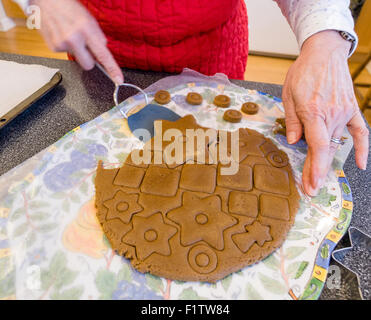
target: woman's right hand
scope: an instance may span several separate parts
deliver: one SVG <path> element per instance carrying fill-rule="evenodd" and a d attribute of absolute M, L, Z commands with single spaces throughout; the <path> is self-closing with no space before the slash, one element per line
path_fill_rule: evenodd
<path fill-rule="evenodd" d="M 85 7 L 76 0 L 61 0 L 57 1 L 43 0 L 31 0 L 31 4 L 38 6 L 41 13 L 41 33 L 48 45 L 52 50 L 62 52 L 66 51 L 72 54 L 83 69 L 89 70 L 95 67 L 95 61 L 97 61 L 103 66 L 114 81 L 120 85 L 123 81 L 123 75 L 121 70 L 106 45 L 107 43 L 106 37 L 95 19 L 88 11 Z"/>

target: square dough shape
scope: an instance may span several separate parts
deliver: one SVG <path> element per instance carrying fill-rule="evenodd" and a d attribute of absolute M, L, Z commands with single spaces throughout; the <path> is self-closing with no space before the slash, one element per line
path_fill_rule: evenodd
<path fill-rule="evenodd" d="M 141 187 L 141 191 L 144 193 L 163 196 L 175 196 L 178 188 L 180 176 L 180 172 L 179 171 L 151 165 L 147 170 L 142 183 Z"/>
<path fill-rule="evenodd" d="M 253 186 L 252 177 L 252 170 L 251 166 L 239 164 L 238 172 L 233 175 L 221 175 L 221 168 L 224 165 L 219 164 L 218 167 L 217 185 L 219 186 L 242 191 L 247 191 L 251 190 Z"/>
<path fill-rule="evenodd" d="M 186 190 L 202 192 L 208 193 L 212 193 L 215 191 L 216 183 L 216 167 L 211 165 L 199 164 L 185 164 L 183 167 L 180 182 L 180 188 L 186 189 Z"/>
<path fill-rule="evenodd" d="M 260 213 L 262 216 L 280 220 L 289 221 L 290 219 L 290 215 L 289 204 L 287 199 L 266 194 L 261 194 L 260 197 Z"/>
<path fill-rule="evenodd" d="M 152 152 L 148 158 L 143 157 L 143 154 L 144 150 L 142 149 L 134 149 L 128 156 L 125 161 L 125 164 L 137 167 L 146 168 L 148 168 L 148 166 L 151 162 L 152 164 L 152 156 L 153 158 Z M 137 152 L 139 157 L 140 157 L 140 160 L 144 160 L 140 163 L 135 163 L 132 158 L 132 155 Z M 148 152 L 151 152 L 149 149 Z M 149 161 L 148 162 L 148 163 L 145 162 Z"/>
<path fill-rule="evenodd" d="M 289 195 L 290 193 L 289 177 L 287 172 L 285 170 L 265 165 L 259 164 L 254 165 L 254 186 L 258 189 L 262 191 L 284 195 Z"/>
<path fill-rule="evenodd" d="M 145 173 L 145 170 L 141 168 L 127 165 L 123 165 L 119 170 L 115 178 L 113 183 L 116 185 L 134 188 L 138 188 L 139 187 Z"/>
<path fill-rule="evenodd" d="M 229 212 L 232 213 L 247 216 L 255 219 L 258 214 L 258 199 L 256 195 L 247 193 L 245 192 L 233 191 L 230 193 L 229 200 Z"/>

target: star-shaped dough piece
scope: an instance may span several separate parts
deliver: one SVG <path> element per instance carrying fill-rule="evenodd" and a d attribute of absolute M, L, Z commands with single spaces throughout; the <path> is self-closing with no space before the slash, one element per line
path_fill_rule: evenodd
<path fill-rule="evenodd" d="M 205 128 L 199 125 L 193 115 L 187 115 L 183 117 L 174 122 L 166 120 L 162 120 L 162 132 L 164 133 L 166 130 L 171 129 L 175 127 L 179 130 L 184 134 L 185 134 L 186 130 L 192 128 L 192 129 L 203 128 Z M 173 124 L 177 123 L 176 124 L 176 125 Z"/>
<path fill-rule="evenodd" d="M 261 248 L 266 241 L 271 241 L 272 238 L 269 232 L 270 231 L 270 227 L 263 225 L 258 221 L 254 221 L 253 224 L 246 227 L 247 233 L 242 233 L 236 234 L 232 236 L 233 241 L 242 252 L 246 253 L 255 242 L 256 242 Z"/>
<path fill-rule="evenodd" d="M 247 156 L 255 156 L 264 157 L 264 154 L 260 148 L 260 146 L 264 144 L 266 140 L 265 140 L 264 136 L 254 134 L 250 134 L 246 129 L 240 128 L 238 131 L 238 140 L 239 150 L 237 159 L 234 156 L 232 150 L 232 133 L 220 130 L 218 140 L 213 142 L 209 146 L 210 151 L 218 160 L 221 156 L 225 157 L 225 156 L 233 158 L 233 161 L 240 162 L 247 158 Z M 220 144 L 224 144 L 226 148 L 226 151 L 222 151 L 222 153 L 227 153 L 221 155 L 219 150 Z"/>
<path fill-rule="evenodd" d="M 161 120 L 156 120 L 154 124 L 154 137 L 147 141 L 144 148 L 148 148 L 153 151 L 156 150 L 160 150 L 160 151 L 164 150 L 167 145 L 171 143 L 171 141 L 163 141 L 163 136 L 166 130 L 175 128 L 181 132 L 184 137 L 186 133 L 186 129 L 194 129 L 201 128 L 197 123 L 195 118 L 191 114 L 181 118 L 175 121 Z M 161 135 L 161 146 L 155 144 L 155 135 L 158 139 Z"/>
<path fill-rule="evenodd" d="M 210 196 L 202 199 L 190 192 L 184 192 L 183 197 L 182 206 L 171 211 L 166 215 L 169 219 L 179 224 L 181 228 L 180 235 L 181 244 L 185 246 L 191 245 L 199 241 L 203 240 L 218 250 L 224 250 L 224 239 L 223 234 L 224 230 L 237 223 L 237 220 L 231 216 L 221 211 L 221 199 L 217 196 Z"/>
<path fill-rule="evenodd" d="M 153 138 L 147 142 L 144 148 L 148 148 L 153 151 L 163 151 L 163 162 L 170 168 L 174 168 L 189 161 L 193 161 L 196 163 L 210 163 L 208 148 L 208 144 L 217 139 L 217 131 L 214 129 L 206 128 L 198 125 L 195 119 L 192 115 L 188 115 L 176 121 L 159 120 L 155 122 L 155 134 Z M 177 154 L 179 158 L 175 161 L 175 153 L 174 151 L 176 144 L 178 149 L 183 149 L 182 153 Z M 166 132 L 170 135 L 166 137 L 171 139 L 171 141 L 165 140 Z M 193 151 L 191 147 L 191 140 L 193 140 Z M 188 129 L 190 132 L 186 133 Z"/>
<path fill-rule="evenodd" d="M 167 256 L 171 255 L 171 251 L 169 243 L 169 239 L 177 232 L 176 228 L 165 223 L 161 214 L 162 213 L 156 213 L 148 217 L 139 217 L 137 216 L 133 217 L 133 229 L 122 238 L 122 242 L 130 245 L 135 246 L 137 258 L 142 261 L 149 257 L 152 253 L 156 253 Z"/>
<path fill-rule="evenodd" d="M 138 204 L 138 200 L 139 196 L 138 194 L 129 194 L 119 190 L 111 200 L 107 200 L 103 203 L 106 208 L 108 208 L 108 211 L 106 219 L 109 220 L 117 218 L 121 219 L 125 224 L 129 223 L 133 215 L 143 210 L 143 207 Z"/>

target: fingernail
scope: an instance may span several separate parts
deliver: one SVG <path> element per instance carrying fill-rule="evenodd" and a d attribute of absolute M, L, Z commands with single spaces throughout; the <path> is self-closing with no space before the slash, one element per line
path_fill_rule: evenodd
<path fill-rule="evenodd" d="M 312 186 L 307 184 L 305 186 L 303 183 L 302 187 L 303 185 L 303 190 L 305 194 L 311 197 L 312 197 L 316 196 L 317 192 L 316 191 Z"/>
<path fill-rule="evenodd" d="M 321 181 L 319 178 L 317 181 L 310 183 L 309 188 L 310 193 L 312 197 L 316 196 L 318 192 L 319 188 L 321 185 Z"/>
<path fill-rule="evenodd" d="M 324 184 L 325 178 L 320 178 L 318 184 L 318 189 L 322 187 Z"/>
<path fill-rule="evenodd" d="M 310 189 L 310 194 L 313 198 L 314 197 L 318 194 L 318 188 L 319 187 L 315 188 L 311 186 L 309 189 Z"/>
<path fill-rule="evenodd" d="M 118 76 L 113 79 L 116 84 L 120 85 L 124 82 L 123 81 L 122 77 Z"/>
<path fill-rule="evenodd" d="M 288 132 L 287 135 L 287 140 L 289 144 L 293 144 L 296 140 L 297 137 L 296 132 Z"/>
<path fill-rule="evenodd" d="M 367 167 L 367 158 L 362 162 L 361 169 L 365 171 Z"/>

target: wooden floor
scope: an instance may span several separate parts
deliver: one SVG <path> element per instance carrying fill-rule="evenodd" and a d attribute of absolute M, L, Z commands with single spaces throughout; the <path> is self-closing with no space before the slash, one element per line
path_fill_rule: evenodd
<path fill-rule="evenodd" d="M 60 59 L 67 59 L 66 53 L 57 53 L 50 50 L 37 30 L 30 30 L 25 27 L 24 19 L 20 18 L 15 18 L 17 26 L 7 32 L 0 32 L 0 52 L 14 53 L 26 55 L 39 56 Z M 244 76 L 245 80 L 278 84 L 283 84 L 287 72 L 294 61 L 290 59 L 267 57 L 254 55 L 250 55 L 248 59 L 247 66 Z M 371 84 L 371 74 L 364 70 L 355 83 Z M 371 109 L 366 109 L 365 116 L 367 120 L 371 125 Z M 351 69 L 355 67 L 355 65 L 350 64 Z M 365 92 L 365 89 L 361 87 L 361 92 Z"/>
<path fill-rule="evenodd" d="M 60 59 L 67 59 L 67 53 L 57 53 L 50 50 L 47 46 L 45 42 L 42 37 L 37 30 L 30 30 L 24 26 L 24 20 L 20 18 L 15 19 L 17 25 L 16 27 L 6 32 L 0 32 L 0 52 L 14 53 L 18 54 Z"/>

